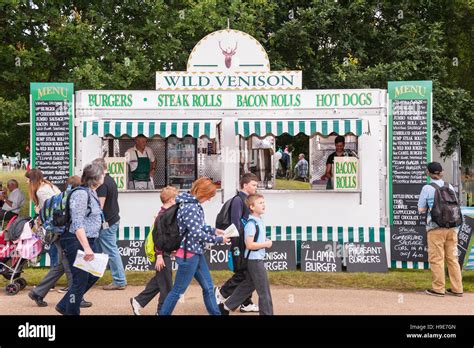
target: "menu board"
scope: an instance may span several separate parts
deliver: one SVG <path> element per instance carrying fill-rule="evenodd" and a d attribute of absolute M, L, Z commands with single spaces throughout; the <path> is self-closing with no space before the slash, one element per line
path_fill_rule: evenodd
<path fill-rule="evenodd" d="M 210 245 L 204 254 L 208 264 L 210 270 L 228 270 L 229 256 L 229 252 L 230 246 L 228 245 L 216 244 L 214 245 Z"/>
<path fill-rule="evenodd" d="M 296 270 L 296 245 L 295 241 L 272 241 L 272 247 L 267 249 L 265 254 L 264 265 L 267 271 L 285 271 Z"/>
<path fill-rule="evenodd" d="M 118 240 L 117 243 L 119 253 L 121 257 L 124 268 L 127 271 L 149 271 L 154 269 L 154 265 L 148 259 L 145 252 L 145 240 Z"/>
<path fill-rule="evenodd" d="M 41 169 L 45 178 L 54 184 L 63 187 L 67 178 L 71 175 L 72 171 L 73 139 L 72 140 L 73 101 L 72 97 L 73 93 L 73 84 L 69 83 L 31 83 L 30 87 L 31 105 L 31 121 L 32 167 Z"/>
<path fill-rule="evenodd" d="M 431 157 L 431 94 L 432 86 L 431 81 L 402 81 L 388 83 L 389 102 L 389 137 L 388 141 L 389 153 L 389 191 L 391 238 L 391 255 L 393 260 L 410 261 L 428 261 L 425 225 L 425 215 L 419 214 L 417 204 L 422 187 L 427 183 L 425 168 Z"/>
<path fill-rule="evenodd" d="M 388 268 L 385 244 L 380 242 L 367 242 L 363 243 L 344 243 L 345 256 L 347 264 L 347 272 L 387 272 Z"/>
<path fill-rule="evenodd" d="M 327 241 L 301 241 L 301 270 L 304 272 L 342 272 L 342 250 L 337 242 Z"/>
<path fill-rule="evenodd" d="M 469 248 L 470 242 L 472 235 L 472 231 L 474 227 L 474 219 L 468 216 L 464 216 L 464 220 L 463 223 L 459 229 L 458 234 L 458 245 L 457 245 L 459 264 L 460 262 L 461 269 L 463 268 L 466 255 Z"/>

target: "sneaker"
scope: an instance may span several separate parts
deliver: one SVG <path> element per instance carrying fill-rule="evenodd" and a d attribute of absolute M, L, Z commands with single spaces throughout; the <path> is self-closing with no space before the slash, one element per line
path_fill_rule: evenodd
<path fill-rule="evenodd" d="M 251 303 L 247 305 L 243 305 L 243 303 L 240 307 L 240 312 L 244 313 L 259 312 L 259 308 L 256 304 L 252 303 Z"/>
<path fill-rule="evenodd" d="M 42 297 L 39 296 L 32 291 L 31 290 L 28 294 L 29 298 L 33 300 L 39 307 L 44 307 L 48 306 L 47 302 L 44 301 Z"/>
<path fill-rule="evenodd" d="M 218 306 L 221 313 L 221 315 L 225 315 L 225 316 L 229 315 L 229 311 L 224 307 L 224 303 L 220 303 Z"/>
<path fill-rule="evenodd" d="M 140 311 L 142 308 L 142 306 L 137 302 L 135 298 L 130 298 L 130 301 L 134 315 L 141 315 Z M 158 313 L 157 314 L 158 316 Z"/>
<path fill-rule="evenodd" d="M 447 294 L 458 297 L 462 297 L 463 295 L 463 293 L 457 293 L 452 291 L 452 289 L 448 288 L 446 291 Z"/>
<path fill-rule="evenodd" d="M 63 287 L 65 288 L 58 289 L 57 292 L 60 293 L 67 293 L 69 291 L 69 287 Z"/>
<path fill-rule="evenodd" d="M 80 308 L 88 308 L 92 306 L 92 303 L 84 300 L 82 300 L 80 306 Z"/>
<path fill-rule="evenodd" d="M 103 290 L 124 290 L 126 289 L 126 285 L 122 286 L 120 285 L 110 284 L 105 286 L 104 285 Z"/>
<path fill-rule="evenodd" d="M 55 307 L 55 309 L 59 314 L 64 315 L 65 315 L 65 311 L 61 309 L 57 304 Z"/>
<path fill-rule="evenodd" d="M 226 299 L 220 292 L 220 288 L 218 287 L 214 287 L 214 293 L 216 300 L 217 304 L 223 303 L 227 300 Z"/>
<path fill-rule="evenodd" d="M 443 297 L 444 297 L 444 294 L 442 293 L 435 292 L 435 291 L 431 289 L 428 289 L 424 292 L 427 294 L 432 296 Z"/>

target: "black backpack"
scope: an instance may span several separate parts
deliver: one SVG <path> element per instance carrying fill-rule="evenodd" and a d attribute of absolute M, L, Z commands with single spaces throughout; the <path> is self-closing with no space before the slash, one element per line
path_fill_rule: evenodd
<path fill-rule="evenodd" d="M 436 189 L 433 206 L 430 212 L 432 220 L 440 227 L 445 228 L 450 228 L 455 227 L 461 225 L 462 221 L 462 217 L 460 208 L 455 192 L 450 189 L 448 183 L 445 183 L 444 186 L 440 187 L 434 183 L 430 185 Z"/>
<path fill-rule="evenodd" d="M 240 197 L 238 193 L 236 195 L 224 203 L 224 204 L 221 209 L 216 218 L 216 225 L 215 223 L 216 228 L 224 230 L 229 227 L 232 223 L 231 218 L 231 209 L 232 203 L 235 198 Z"/>
<path fill-rule="evenodd" d="M 169 208 L 156 218 L 152 232 L 154 243 L 160 250 L 166 252 L 170 253 L 180 248 L 181 243 L 187 232 L 187 231 L 182 235 L 180 234 L 177 220 L 177 216 L 178 210 L 185 204 L 183 203 L 179 204 L 175 204 Z"/>

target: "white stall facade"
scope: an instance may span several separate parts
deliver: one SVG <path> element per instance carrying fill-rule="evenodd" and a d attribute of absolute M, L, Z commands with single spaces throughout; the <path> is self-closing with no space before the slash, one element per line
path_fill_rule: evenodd
<path fill-rule="evenodd" d="M 147 136 L 157 159 L 157 168 L 153 190 L 132 190 L 125 184 L 119 195 L 121 221 L 118 239 L 143 240 L 160 206 L 159 193 L 163 185 L 174 184 L 184 190 L 188 189 L 192 177 L 209 176 L 219 187 L 216 197 L 204 205 L 207 222 L 212 225 L 223 203 L 234 195 L 238 188 L 239 174 L 253 169 L 260 175 L 259 191 L 266 196 L 267 210 L 264 219 L 267 226 L 267 235 L 274 240 L 316 241 L 363 242 L 382 242 L 386 244 L 389 268 L 428 268 L 425 262 L 390 261 L 390 231 L 388 219 L 387 158 L 387 91 L 382 89 L 302 90 L 302 71 L 271 71 L 267 54 L 261 44 L 248 34 L 234 30 L 220 30 L 212 33 L 202 39 L 191 52 L 185 72 L 156 72 L 156 90 L 147 91 L 125 90 L 82 90 L 75 93 L 75 155 L 74 172 L 79 175 L 83 166 L 99 156 L 123 158 L 125 150 L 133 145 L 133 138 L 139 134 Z M 279 190 L 275 180 L 275 166 L 276 138 L 284 134 L 295 136 L 302 133 L 309 138 L 309 190 Z M 333 139 L 338 133 L 352 140 L 358 160 L 357 189 L 328 190 L 318 185 L 327 152 L 334 144 Z M 176 163 L 176 151 L 181 150 L 191 153 L 186 163 Z M 184 136 L 189 140 L 183 145 L 177 145 Z"/>

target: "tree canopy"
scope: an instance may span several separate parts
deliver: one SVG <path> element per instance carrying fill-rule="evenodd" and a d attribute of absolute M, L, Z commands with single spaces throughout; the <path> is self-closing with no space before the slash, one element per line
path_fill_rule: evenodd
<path fill-rule="evenodd" d="M 474 3 L 469 0 L 427 0 L 394 2 L 386 0 L 350 0 L 277 1 L 263 0 L 243 1 L 239 0 L 163 1 L 113 0 L 109 1 L 5 0 L 0 3 L 0 75 L 0 153 L 23 151 L 29 140 L 29 128 L 15 126 L 19 122 L 29 122 L 29 83 L 45 81 L 73 82 L 76 89 L 154 89 L 155 72 L 165 70 L 185 70 L 188 55 L 196 43 L 209 32 L 225 28 L 229 18 L 231 28 L 244 31 L 255 37 L 267 50 L 273 70 L 303 70 L 303 88 L 387 88 L 387 80 L 433 80 L 435 132 L 448 131 L 449 136 L 443 147 L 448 155 L 459 145 L 462 150 L 463 163 L 470 163 L 474 153 L 474 79 L 473 72 L 474 36 Z"/>

